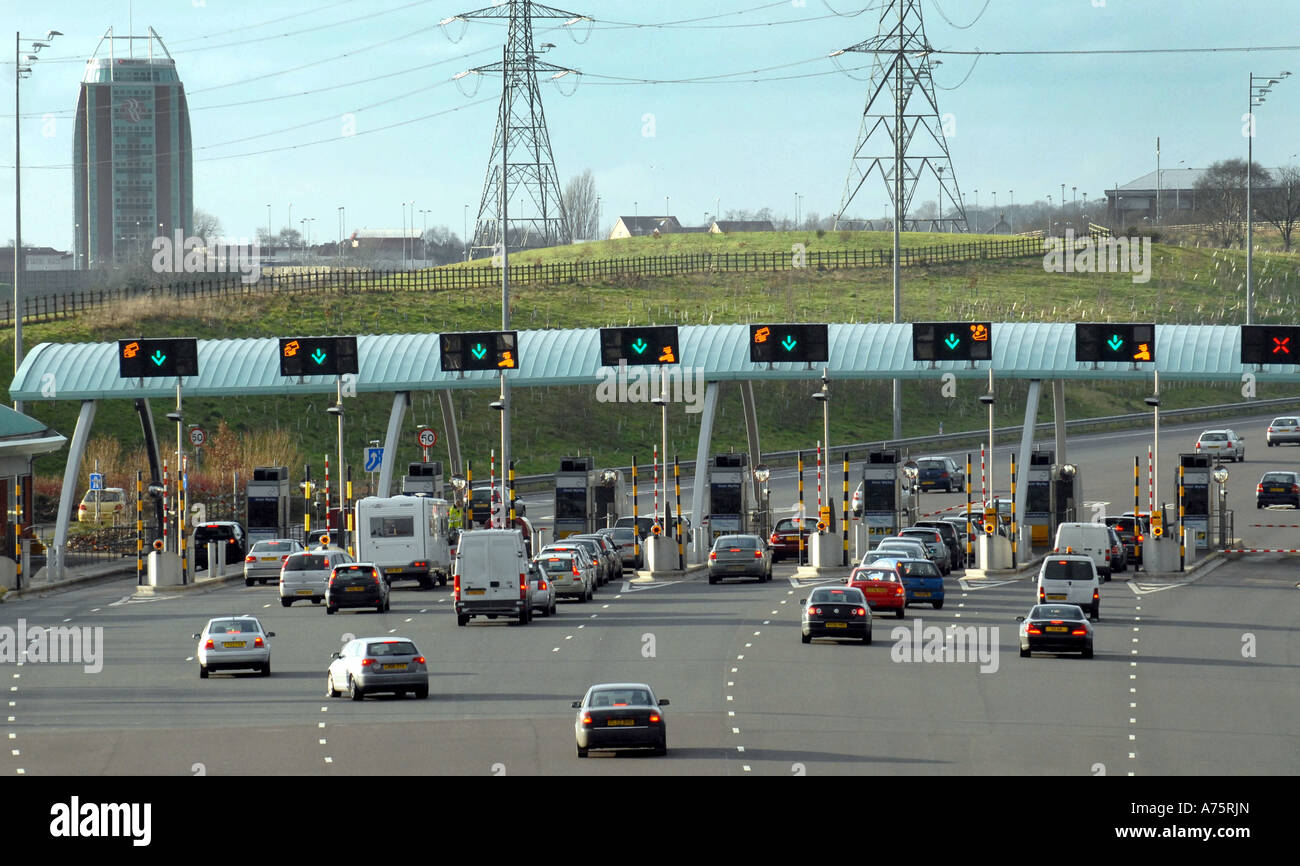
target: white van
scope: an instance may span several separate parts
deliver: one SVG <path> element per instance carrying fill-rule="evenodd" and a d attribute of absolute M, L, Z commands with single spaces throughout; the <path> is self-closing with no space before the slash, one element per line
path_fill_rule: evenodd
<path fill-rule="evenodd" d="M 1109 535 L 1105 523 L 1079 522 L 1066 522 L 1059 524 L 1053 554 L 1072 554 L 1088 556 L 1093 561 L 1096 571 L 1105 582 L 1111 579 Z"/>
<path fill-rule="evenodd" d="M 1091 558 L 1083 555 L 1053 553 L 1046 557 L 1041 565 L 1037 581 L 1038 604 L 1064 603 L 1077 605 L 1085 610 L 1093 621 L 1099 620 L 1099 579 Z"/>
<path fill-rule="evenodd" d="M 453 566 L 453 596 L 458 625 L 465 626 L 473 616 L 486 616 L 492 620 L 500 616 L 517 618 L 522 626 L 531 620 L 533 584 L 529 580 L 529 564 L 522 536 L 517 530 L 497 529 L 482 529 L 462 532 Z"/>
<path fill-rule="evenodd" d="M 438 498 L 402 495 L 393 497 L 365 497 L 355 504 L 357 561 L 374 563 L 380 567 L 390 584 L 397 580 L 417 580 L 422 588 L 432 588 L 435 579 L 441 585 L 445 585 L 451 567 L 449 519 L 451 503 Z"/>

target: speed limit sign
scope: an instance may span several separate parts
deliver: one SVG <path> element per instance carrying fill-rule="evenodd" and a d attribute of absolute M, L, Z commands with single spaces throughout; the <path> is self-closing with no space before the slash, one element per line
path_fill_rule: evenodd
<path fill-rule="evenodd" d="M 436 431 L 431 428 L 423 427 L 418 430 L 417 438 L 418 444 L 423 448 L 430 448 L 436 445 L 438 438 Z"/>
<path fill-rule="evenodd" d="M 192 445 L 197 448 L 203 446 L 206 441 L 206 431 L 201 427 L 191 427 L 189 434 L 189 439 Z"/>

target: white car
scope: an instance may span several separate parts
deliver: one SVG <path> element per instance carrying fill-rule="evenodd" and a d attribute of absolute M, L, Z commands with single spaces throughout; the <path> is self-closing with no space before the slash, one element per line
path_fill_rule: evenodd
<path fill-rule="evenodd" d="M 1245 441 L 1230 429 L 1205 430 L 1200 436 L 1195 446 L 1196 451 L 1213 456 L 1221 460 L 1232 460 L 1236 462 L 1245 462 Z"/>
<path fill-rule="evenodd" d="M 271 648 L 268 640 L 276 634 L 265 631 L 257 618 L 252 616 L 227 616 L 210 619 L 201 633 L 192 636 L 199 641 L 196 654 L 199 664 L 199 677 L 205 680 L 211 671 L 249 669 L 258 671 L 261 676 L 269 676 L 271 672 Z"/>
<path fill-rule="evenodd" d="M 533 611 L 547 618 L 556 612 L 556 593 L 554 584 L 542 571 L 535 561 L 529 565 L 529 580 L 532 585 L 531 599 Z"/>
<path fill-rule="evenodd" d="M 582 603 L 591 600 L 593 596 L 595 579 L 593 566 L 583 560 L 579 551 L 560 551 L 550 552 L 543 550 L 534 560 L 548 581 L 557 597 L 575 597 Z"/>
<path fill-rule="evenodd" d="M 1093 621 L 1099 620 L 1099 607 L 1100 601 L 1098 572 L 1090 556 L 1053 553 L 1046 558 L 1040 568 L 1037 581 L 1037 598 L 1039 604 L 1061 603 L 1077 605 L 1088 612 Z"/>
<path fill-rule="evenodd" d="M 357 638 L 348 642 L 341 651 L 333 653 L 327 674 L 326 695 L 333 698 L 345 689 L 352 700 L 360 702 L 366 695 L 383 692 L 390 693 L 401 699 L 408 690 L 418 699 L 427 698 L 429 693 L 428 669 L 425 656 L 421 655 L 414 642 L 408 638 L 387 635 L 380 637 Z"/>
<path fill-rule="evenodd" d="M 1300 417 L 1294 416 L 1282 416 L 1274 419 L 1268 426 L 1266 436 L 1267 446 L 1272 447 L 1278 444 L 1287 443 L 1300 444 Z"/>
<path fill-rule="evenodd" d="M 279 594 L 282 607 L 289 607 L 297 600 L 311 600 L 314 605 L 324 601 L 331 573 L 336 565 L 353 562 L 353 558 L 343 549 L 336 547 L 317 547 L 312 549 L 289 554 L 281 567 L 279 577 Z"/>

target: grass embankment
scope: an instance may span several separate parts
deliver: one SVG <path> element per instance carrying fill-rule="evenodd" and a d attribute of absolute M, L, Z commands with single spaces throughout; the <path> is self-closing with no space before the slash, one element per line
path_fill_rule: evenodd
<path fill-rule="evenodd" d="M 1130 274 L 1061 274 L 1045 272 L 1040 258 L 907 268 L 903 275 L 904 320 L 1080 321 L 1097 320 L 1229 324 L 1244 322 L 1244 257 L 1241 252 L 1155 245 L 1151 282 L 1134 285 Z M 697 274 L 651 279 L 628 277 L 595 284 L 525 285 L 512 290 L 512 325 L 519 329 L 588 327 L 634 323 L 711 324 L 751 321 L 868 322 L 892 319 L 892 287 L 889 269 Z M 179 335 L 221 338 L 327 333 L 399 333 L 494 329 L 501 324 L 498 289 L 432 293 L 396 292 L 306 297 L 249 296 L 232 301 L 135 301 L 68 320 L 25 327 L 25 343 L 111 341 L 122 337 Z M 560 456 L 593 453 L 601 464 L 648 462 L 651 444 L 659 440 L 659 414 L 655 407 L 598 404 L 589 388 L 515 390 L 512 440 L 520 474 L 553 471 Z M 316 467 L 337 448 L 335 420 L 322 411 L 329 401 L 320 395 L 302 398 L 186 400 L 186 420 L 214 432 L 224 419 L 235 436 L 282 430 L 301 445 L 292 470 L 297 478 L 304 460 Z M 755 384 L 764 450 L 810 448 L 821 435 L 821 414 L 806 382 Z M 889 382 L 840 382 L 833 386 L 831 439 L 835 443 L 880 441 L 891 434 Z M 904 436 L 983 427 L 986 417 L 973 384 L 960 383 L 957 400 L 941 400 L 934 382 L 904 382 Z M 1300 296 L 1300 256 L 1256 254 L 1257 321 L 1291 321 Z M 1071 382 L 1066 391 L 1070 418 L 1143 411 L 1148 383 Z M 486 473 L 488 452 L 498 440 L 498 420 L 486 392 L 454 394 L 463 448 L 479 473 Z M 364 446 L 384 433 L 391 399 L 383 394 L 359 397 L 345 420 L 345 457 L 356 462 Z M 1165 408 L 1240 400 L 1239 386 L 1163 383 Z M 127 400 L 102 404 L 94 433 L 119 439 L 131 450 L 139 442 L 139 427 Z M 737 389 L 725 387 L 714 433 L 714 451 L 746 445 Z M 434 394 L 415 393 L 397 465 L 419 458 L 412 433 L 417 422 L 443 428 Z M 669 410 L 669 451 L 693 459 L 700 419 L 676 405 Z M 73 401 L 28 403 L 26 411 L 71 437 L 78 405 Z M 997 424 L 1020 423 L 1026 382 L 1000 384 Z M 602 245 L 611 258 L 631 254 L 625 240 L 520 255 L 581 255 Z M 750 236 L 783 251 L 806 235 L 810 244 L 827 240 L 809 232 Z M 59 475 L 67 450 L 38 460 L 40 475 Z M 10 333 L 0 339 L 0 376 L 12 379 Z M 967 236 L 904 235 L 915 247 Z M 160 430 L 167 429 L 166 406 L 154 405 Z M 1050 420 L 1050 401 L 1044 401 L 1039 420 Z M 653 245 L 665 239 L 633 239 L 632 244 Z M 434 459 L 447 459 L 442 441 Z M 669 237 L 696 242 L 701 235 Z"/>

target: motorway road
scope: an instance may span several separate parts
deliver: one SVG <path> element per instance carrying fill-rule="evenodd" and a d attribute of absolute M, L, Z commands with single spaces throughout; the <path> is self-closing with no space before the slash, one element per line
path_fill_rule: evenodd
<path fill-rule="evenodd" d="M 959 572 L 948 578 L 945 608 L 911 607 L 907 619 L 877 618 L 874 645 L 798 640 L 799 600 L 810 592 L 782 565 L 772 583 L 708 585 L 703 576 L 648 586 L 610 584 L 591 603 L 563 602 L 557 616 L 524 626 L 482 621 L 458 629 L 445 590 L 395 590 L 391 613 L 346 612 L 330 617 L 318 606 L 280 607 L 274 588 L 238 584 L 156 600 L 133 599 L 131 582 L 118 581 L 0 605 L 0 627 L 65 625 L 103 627 L 103 670 L 92 674 L 73 664 L 0 664 L 7 707 L 0 775 L 386 774 L 629 775 L 1024 774 L 1107 775 L 1300 774 L 1300 644 L 1295 627 L 1297 560 L 1265 555 L 1224 564 L 1192 579 L 1155 581 L 1129 572 L 1104 585 L 1095 659 L 1017 655 L 1014 617 L 1033 601 L 1030 579 L 963 583 Z M 571 704 L 592 681 L 646 680 L 672 704 L 666 712 L 670 751 L 666 758 L 574 754 Z M 411 636 L 431 661 L 431 698 L 325 699 L 327 659 L 349 634 Z M 191 636 L 213 614 L 255 612 L 273 632 L 274 675 L 235 674 L 199 680 Z M 894 627 L 981 627 L 997 650 L 996 663 L 895 661 Z"/>

